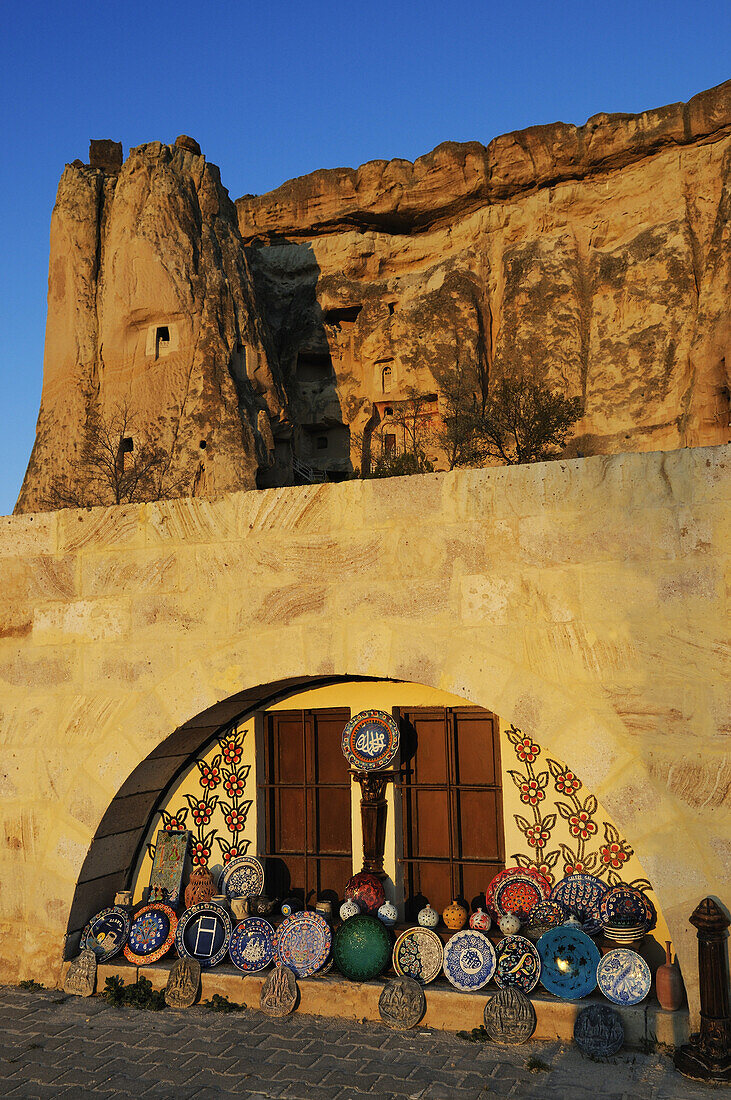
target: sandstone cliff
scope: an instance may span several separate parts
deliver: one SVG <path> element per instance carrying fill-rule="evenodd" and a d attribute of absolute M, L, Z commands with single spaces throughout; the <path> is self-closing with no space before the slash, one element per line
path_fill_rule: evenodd
<path fill-rule="evenodd" d="M 357 168 L 314 172 L 265 195 L 242 197 L 236 204 L 260 301 L 272 328 L 288 389 L 303 415 L 323 424 L 338 413 L 362 436 L 409 387 L 434 391 L 460 358 L 473 361 L 482 354 L 492 375 L 530 364 L 571 395 L 581 395 L 585 411 L 568 452 L 586 454 L 725 442 L 728 438 L 731 349 L 731 247 L 728 234 L 731 179 L 731 81 L 682 103 L 637 115 L 597 115 L 580 128 L 557 123 L 499 137 L 488 145 L 447 143 L 415 161 L 375 161 Z M 334 374 L 314 389 L 311 378 L 298 385 L 298 355 L 330 354 Z"/>
<path fill-rule="evenodd" d="M 207 163 L 193 139 L 180 138 L 174 147 L 155 142 L 132 150 L 124 164 L 114 162 L 113 143 L 92 143 L 93 165 L 70 163 L 62 174 L 52 218 L 44 376 L 37 436 L 16 511 L 45 509 L 54 481 L 68 470 L 92 410 L 109 419 L 121 404 L 129 405 L 137 432 L 155 439 L 171 460 L 168 475 L 187 494 L 214 496 L 229 490 L 254 487 L 257 468 L 268 466 L 272 443 L 268 420 L 280 411 L 282 393 L 270 365 L 234 209 L 215 166 Z"/>

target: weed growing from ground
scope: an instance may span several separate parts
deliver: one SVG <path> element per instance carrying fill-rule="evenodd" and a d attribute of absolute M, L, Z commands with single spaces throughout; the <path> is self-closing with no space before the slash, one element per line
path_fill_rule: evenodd
<path fill-rule="evenodd" d="M 131 1007 L 159 1011 L 165 1008 L 165 1002 L 164 991 L 154 991 L 150 980 L 141 976 L 134 984 L 127 986 L 119 976 L 113 976 L 106 979 L 105 988 L 101 995 L 107 1003 L 115 1007 Z"/>

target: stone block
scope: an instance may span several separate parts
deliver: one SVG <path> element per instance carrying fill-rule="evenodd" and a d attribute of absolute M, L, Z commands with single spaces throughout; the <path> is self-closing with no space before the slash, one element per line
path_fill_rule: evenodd
<path fill-rule="evenodd" d="M 669 1012 L 663 1009 L 655 1002 L 647 1003 L 646 1012 L 646 1032 L 647 1042 L 652 1046 L 661 1046 L 674 1048 L 679 1047 L 688 1042 L 690 1032 L 688 1011 L 685 1007 L 673 1012 Z"/>
<path fill-rule="evenodd" d="M 0 517 L 0 558 L 33 558 L 40 555 L 55 554 L 57 550 L 57 538 L 59 513 L 42 513 Z"/>
<path fill-rule="evenodd" d="M 73 602 L 49 604 L 35 610 L 33 621 L 33 641 L 40 645 L 58 645 L 71 642 L 106 642 L 127 636 L 130 626 L 130 607 L 128 601 L 117 599 L 99 599 L 95 600 L 78 600 Z"/>
<path fill-rule="evenodd" d="M 56 514 L 58 526 L 58 549 L 62 554 L 97 549 L 117 549 L 121 547 L 143 547 L 145 535 L 143 520 L 146 505 L 124 505 L 106 508 L 78 509 L 66 509 Z"/>
<path fill-rule="evenodd" d="M 172 591 L 177 587 L 178 577 L 177 559 L 173 552 L 161 552 L 154 550 L 126 550 L 82 555 L 81 564 L 81 594 L 86 597 Z"/>

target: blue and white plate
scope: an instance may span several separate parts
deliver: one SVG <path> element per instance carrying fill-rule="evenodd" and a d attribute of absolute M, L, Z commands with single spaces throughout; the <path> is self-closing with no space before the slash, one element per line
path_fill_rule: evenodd
<path fill-rule="evenodd" d="M 497 945 L 497 962 L 495 972 L 495 981 L 500 988 L 514 986 L 525 994 L 530 993 L 538 982 L 541 970 L 541 960 L 535 946 L 525 937 L 518 935 L 510 935 L 503 938 Z"/>
<path fill-rule="evenodd" d="M 647 962 L 636 952 L 625 948 L 610 950 L 600 960 L 597 970 L 597 981 L 599 988 L 606 998 L 618 1005 L 635 1005 L 645 999 L 649 993 L 651 985 L 651 974 Z"/>
<path fill-rule="evenodd" d="M 231 935 L 228 949 L 230 957 L 235 966 L 246 973 L 254 973 L 262 970 L 273 960 L 275 949 L 275 935 L 273 926 L 263 918 L 251 917 L 243 920 L 237 924 Z"/>
<path fill-rule="evenodd" d="M 275 946 L 278 962 L 292 969 L 298 978 L 310 977 L 324 966 L 328 959 L 332 944 L 332 932 L 325 919 L 313 911 L 297 912 L 287 918 L 278 926 Z"/>
<path fill-rule="evenodd" d="M 565 877 L 552 891 L 551 900 L 559 903 L 580 921 L 584 932 L 588 935 L 595 935 L 602 929 L 602 922 L 599 912 L 599 906 L 602 899 L 609 889 L 608 885 L 594 875 L 576 873 Z"/>
<path fill-rule="evenodd" d="M 259 860 L 250 856 L 241 856 L 233 859 L 223 868 L 218 880 L 218 893 L 226 895 L 228 899 L 246 898 L 263 893 L 264 879 L 264 869 Z"/>
<path fill-rule="evenodd" d="M 179 919 L 175 937 L 176 948 L 180 957 L 189 957 L 197 960 L 203 968 L 209 968 L 221 962 L 227 952 L 232 931 L 232 923 L 228 912 L 221 907 L 212 903 L 200 903 L 186 910 Z"/>
<path fill-rule="evenodd" d="M 564 999 L 579 999 L 585 997 L 597 987 L 597 970 L 600 960 L 600 954 L 595 944 L 583 931 L 566 926 L 551 929 L 542 935 L 536 944 L 541 961 L 541 982 L 548 991 Z"/>
<path fill-rule="evenodd" d="M 453 986 L 460 990 L 468 992 L 482 988 L 489 982 L 495 970 L 496 962 L 495 950 L 489 938 L 482 931 L 466 929 L 456 933 L 445 945 L 443 955 L 443 967 L 445 975 Z"/>
<path fill-rule="evenodd" d="M 90 920 L 83 931 L 80 944 L 80 949 L 90 948 L 96 956 L 98 963 L 106 962 L 117 954 L 123 949 L 130 931 L 131 920 L 127 910 L 118 906 L 112 906 L 101 911 Z"/>

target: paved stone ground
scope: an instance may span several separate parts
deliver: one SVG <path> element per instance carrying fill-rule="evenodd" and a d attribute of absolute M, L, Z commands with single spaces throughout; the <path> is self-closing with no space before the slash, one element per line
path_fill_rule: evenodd
<path fill-rule="evenodd" d="M 451 1034 L 421 1029 L 399 1034 L 373 1024 L 360 1025 L 295 1014 L 283 1020 L 272 1020 L 253 1010 L 221 1015 L 198 1008 L 183 1013 L 112 1009 L 103 1000 L 68 997 L 56 991 L 30 992 L 8 987 L 0 988 L 0 1098 L 134 1097 L 161 1100 L 225 1100 L 229 1097 L 304 1100 L 472 1100 L 491 1096 L 545 1100 L 688 1100 L 722 1094 L 711 1086 L 693 1083 L 675 1073 L 667 1057 L 626 1052 L 607 1063 L 588 1062 L 575 1050 L 559 1043 L 534 1043 L 514 1048 L 468 1043 Z"/>

